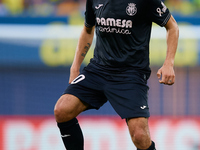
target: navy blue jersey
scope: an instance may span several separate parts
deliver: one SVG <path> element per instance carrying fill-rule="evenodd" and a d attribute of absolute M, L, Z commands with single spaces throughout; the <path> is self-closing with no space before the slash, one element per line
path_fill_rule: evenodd
<path fill-rule="evenodd" d="M 91 27 L 95 25 L 96 31 L 96 44 L 94 52 L 94 57 L 91 62 L 98 65 L 115 70 L 118 70 L 122 68 L 128 68 L 129 71 L 134 71 L 139 70 L 148 73 L 150 72 L 149 63 L 149 45 L 152 23 L 153 22 L 157 23 L 158 25 L 163 26 L 167 23 L 171 15 L 167 8 L 161 0 L 87 0 L 86 6 L 85 19 L 85 27 Z"/>

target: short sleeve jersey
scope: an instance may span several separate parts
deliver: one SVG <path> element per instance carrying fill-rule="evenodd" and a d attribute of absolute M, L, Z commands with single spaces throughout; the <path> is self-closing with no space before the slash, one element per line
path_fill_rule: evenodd
<path fill-rule="evenodd" d="M 168 21 L 171 15 L 168 9 L 165 5 L 161 0 L 87 0 L 86 4 L 85 21 L 85 27 L 91 27 L 95 25 L 96 31 L 96 44 L 94 52 L 94 57 L 91 62 L 99 65 L 108 67 L 113 68 L 128 68 L 134 70 L 140 70 L 144 72 L 150 72 L 149 63 L 149 44 L 151 32 L 152 22 L 154 22 L 160 26 L 164 26 Z"/>

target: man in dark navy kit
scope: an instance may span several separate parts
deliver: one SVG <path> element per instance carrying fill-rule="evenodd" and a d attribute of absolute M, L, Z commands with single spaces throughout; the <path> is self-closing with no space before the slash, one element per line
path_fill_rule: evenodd
<path fill-rule="evenodd" d="M 70 77 L 69 82 L 70 84 L 64 93 L 56 103 L 54 112 L 56 120 L 58 124 L 64 144 L 67 150 L 83 150 L 84 145 L 82 132 L 76 118 L 80 113 L 88 109 L 99 109 L 105 102 L 109 101 L 112 106 L 122 119 L 126 120 L 132 140 L 138 150 L 155 150 L 155 144 L 151 139 L 148 124 L 148 118 L 150 117 L 148 103 L 148 90 L 147 81 L 150 75 L 151 71 L 149 67 L 149 45 L 152 22 L 165 27 L 167 32 L 167 51 L 166 58 L 162 67 L 158 70 L 157 75 L 161 84 L 171 85 L 175 82 L 174 63 L 174 59 L 178 42 L 179 30 L 176 22 L 165 5 L 161 0 L 87 0 L 85 16 L 85 24 L 81 33 L 75 55 L 73 63 L 70 70 Z M 93 57 L 88 65 L 79 73 L 81 64 L 92 43 L 93 39 L 94 31 L 96 31 L 96 44 Z"/>

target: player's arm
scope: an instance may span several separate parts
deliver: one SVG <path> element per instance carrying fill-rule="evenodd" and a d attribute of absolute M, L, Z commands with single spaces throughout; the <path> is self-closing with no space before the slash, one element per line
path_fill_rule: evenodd
<path fill-rule="evenodd" d="M 84 25 L 84 26 L 80 35 L 78 43 L 75 54 L 74 59 L 72 65 L 70 69 L 70 74 L 69 83 L 71 83 L 79 74 L 80 67 L 90 47 L 92 43 L 94 35 L 94 28 L 95 28 L 94 26 L 90 28 L 89 28 Z"/>
<path fill-rule="evenodd" d="M 172 15 L 171 17 L 165 26 L 167 33 L 167 51 L 166 58 L 162 67 L 158 70 L 157 75 L 160 80 L 158 81 L 161 83 L 170 85 L 174 84 L 175 80 L 174 65 L 174 60 L 177 47 L 178 43 L 179 31 L 178 25 Z"/>

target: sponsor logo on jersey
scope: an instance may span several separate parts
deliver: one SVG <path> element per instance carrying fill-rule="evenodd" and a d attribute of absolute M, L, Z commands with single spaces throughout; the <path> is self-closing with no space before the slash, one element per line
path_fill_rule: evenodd
<path fill-rule="evenodd" d="M 96 20 L 98 25 L 105 26 L 112 26 L 117 27 L 128 28 L 132 28 L 132 21 L 131 20 L 127 20 L 123 19 L 124 20 L 120 19 L 108 18 L 106 19 L 102 17 L 103 18 L 98 18 L 97 16 Z"/>
<path fill-rule="evenodd" d="M 99 27 L 99 31 L 103 32 L 112 33 L 127 34 L 131 34 L 131 33 L 128 29 L 128 28 L 132 28 L 132 21 L 130 20 L 123 19 L 107 18 L 107 19 L 102 17 L 102 18 L 97 17 L 96 20 L 97 24 L 101 27 Z"/>
<path fill-rule="evenodd" d="M 100 26 L 99 31 L 108 33 L 112 33 L 123 34 L 131 34 L 131 32 L 127 29 L 114 28 L 110 27 L 101 27 Z"/>
<path fill-rule="evenodd" d="M 130 2 L 126 8 L 126 13 L 130 16 L 134 16 L 137 12 L 136 4 L 132 3 L 131 4 Z"/>

